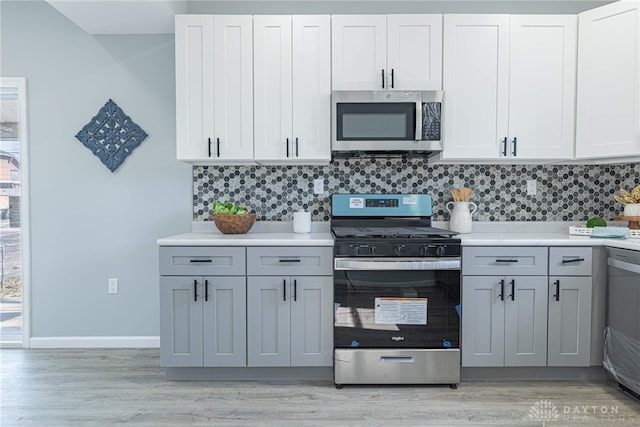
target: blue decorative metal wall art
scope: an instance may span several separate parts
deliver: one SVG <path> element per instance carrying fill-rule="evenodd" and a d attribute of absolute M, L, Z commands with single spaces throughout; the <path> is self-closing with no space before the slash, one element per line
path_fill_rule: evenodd
<path fill-rule="evenodd" d="M 120 166 L 125 159 L 148 135 L 135 123 L 123 111 L 116 103 L 109 99 L 107 103 L 99 110 L 96 116 L 77 133 L 76 138 L 80 141 L 96 155 L 106 167 L 113 172 Z"/>

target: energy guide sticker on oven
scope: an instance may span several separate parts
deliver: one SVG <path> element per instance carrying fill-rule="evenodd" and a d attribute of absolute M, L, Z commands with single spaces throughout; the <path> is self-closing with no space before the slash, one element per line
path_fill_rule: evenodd
<path fill-rule="evenodd" d="M 419 325 L 427 325 L 427 302 L 428 298 L 399 298 L 375 297 L 375 324 L 396 324 Z"/>
<path fill-rule="evenodd" d="M 349 208 L 364 208 L 364 198 L 350 198 L 349 201 Z"/>

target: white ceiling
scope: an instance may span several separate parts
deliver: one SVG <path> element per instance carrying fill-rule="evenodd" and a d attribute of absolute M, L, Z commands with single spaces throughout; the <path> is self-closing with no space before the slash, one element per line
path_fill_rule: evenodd
<path fill-rule="evenodd" d="M 89 34 L 94 35 L 119 34 L 172 34 L 174 30 L 174 15 L 184 13 L 261 14 L 372 13 L 561 13 L 575 13 L 609 3 L 614 0 L 410 0 L 349 0 L 345 1 L 327 0 L 152 0 L 47 0 L 47 2 Z"/>

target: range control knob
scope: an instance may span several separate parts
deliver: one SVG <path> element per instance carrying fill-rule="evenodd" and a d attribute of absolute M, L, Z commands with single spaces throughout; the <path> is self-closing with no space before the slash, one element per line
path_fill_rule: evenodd
<path fill-rule="evenodd" d="M 396 256 L 402 256 L 405 248 L 405 245 L 403 244 L 396 244 L 394 248 L 394 252 Z"/>
<path fill-rule="evenodd" d="M 446 253 L 446 245 L 440 245 L 436 247 L 436 255 L 442 257 L 440 256 L 444 256 Z"/>
<path fill-rule="evenodd" d="M 370 256 L 375 255 L 376 251 L 376 250 L 375 246 L 371 245 L 351 245 L 353 252 L 353 254 L 357 256 L 359 255 Z"/>

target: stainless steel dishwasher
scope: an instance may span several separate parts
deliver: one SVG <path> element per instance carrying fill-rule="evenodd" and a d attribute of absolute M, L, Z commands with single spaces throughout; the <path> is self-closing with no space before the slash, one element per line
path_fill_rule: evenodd
<path fill-rule="evenodd" d="M 618 382 L 620 388 L 631 393 L 640 399 L 640 251 L 608 248 L 607 271 L 607 309 L 604 348 L 604 366 L 609 375 Z"/>

